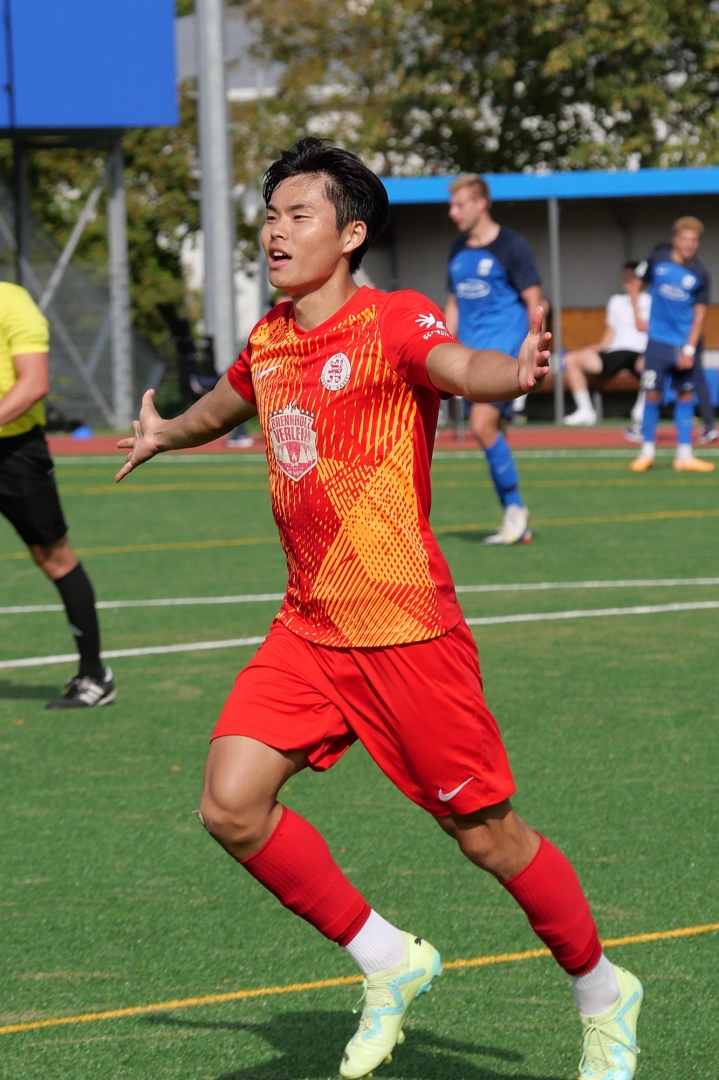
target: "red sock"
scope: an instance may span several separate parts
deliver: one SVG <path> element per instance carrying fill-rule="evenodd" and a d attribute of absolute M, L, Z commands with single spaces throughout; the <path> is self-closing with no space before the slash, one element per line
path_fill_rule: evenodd
<path fill-rule="evenodd" d="M 343 946 L 353 939 L 369 917 L 371 907 L 349 881 L 335 862 L 325 841 L 312 824 L 284 806 L 280 821 L 264 846 L 252 856 L 241 862 L 245 869 L 277 898 L 282 905 L 307 921 L 325 936 Z"/>
<path fill-rule="evenodd" d="M 572 976 L 587 974 L 598 963 L 602 952 L 595 924 L 587 901 L 573 867 L 565 856 L 545 838 L 541 837 L 539 850 L 526 868 L 503 885 L 526 913 L 533 930 L 548 947 L 561 967 Z"/>

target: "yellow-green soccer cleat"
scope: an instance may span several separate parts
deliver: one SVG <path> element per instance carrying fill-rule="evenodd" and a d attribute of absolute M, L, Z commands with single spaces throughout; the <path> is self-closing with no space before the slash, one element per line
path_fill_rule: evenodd
<path fill-rule="evenodd" d="M 404 956 L 399 964 L 366 977 L 363 984 L 364 1005 L 358 1029 L 346 1046 L 340 1066 L 340 1075 L 348 1080 L 358 1080 L 371 1074 L 372 1070 L 381 1063 L 391 1061 L 391 1054 L 396 1044 L 404 1041 L 403 1025 L 408 1009 L 415 998 L 429 991 L 434 978 L 442 974 L 441 958 L 437 950 L 428 942 L 404 932 Z"/>
<path fill-rule="evenodd" d="M 631 973 L 620 967 L 614 966 L 614 971 L 620 990 L 620 1000 L 607 1011 L 593 1018 L 580 1013 L 583 1030 L 583 1052 L 578 1074 L 579 1080 L 632 1080 L 635 1074 L 638 1049 L 636 1038 L 637 1022 L 643 999 L 643 988 L 641 982 Z"/>

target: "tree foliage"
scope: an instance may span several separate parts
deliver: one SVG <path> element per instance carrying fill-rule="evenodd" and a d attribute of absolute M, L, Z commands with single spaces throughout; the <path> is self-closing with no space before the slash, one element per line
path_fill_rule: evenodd
<path fill-rule="evenodd" d="M 263 109 L 283 125 L 286 140 L 302 130 L 323 132 L 361 150 L 382 168 L 395 173 L 465 169 L 489 171 L 589 167 L 623 167 L 711 163 L 719 160 L 719 4 L 698 0 L 494 0 L 264 0 L 245 0 L 243 7 L 260 28 L 262 54 L 287 65 L 281 95 Z"/>

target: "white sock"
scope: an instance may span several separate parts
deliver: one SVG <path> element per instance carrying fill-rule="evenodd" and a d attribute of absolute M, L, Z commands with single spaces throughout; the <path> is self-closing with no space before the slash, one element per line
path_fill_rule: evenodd
<path fill-rule="evenodd" d="M 691 444 L 678 444 L 676 448 L 676 458 L 679 460 L 689 460 L 693 455 Z"/>
<path fill-rule="evenodd" d="M 645 398 L 645 391 L 640 390 L 631 412 L 631 419 L 634 424 L 640 425 L 643 421 Z"/>
<path fill-rule="evenodd" d="M 573 397 L 578 410 L 592 412 L 594 411 L 589 391 L 585 388 L 580 390 L 572 391 Z"/>
<path fill-rule="evenodd" d="M 384 969 L 392 968 L 399 964 L 404 954 L 404 940 L 403 933 L 372 909 L 369 917 L 361 929 L 344 948 L 365 975 L 369 975 Z"/>
<path fill-rule="evenodd" d="M 612 963 L 603 954 L 595 967 L 585 975 L 577 977 L 572 977 L 572 988 L 575 1001 L 580 1011 L 586 1016 L 596 1017 L 610 1009 L 619 1000 L 620 992 Z"/>
<path fill-rule="evenodd" d="M 641 457 L 654 459 L 655 455 L 655 443 L 645 441 L 642 446 L 640 454 Z"/>

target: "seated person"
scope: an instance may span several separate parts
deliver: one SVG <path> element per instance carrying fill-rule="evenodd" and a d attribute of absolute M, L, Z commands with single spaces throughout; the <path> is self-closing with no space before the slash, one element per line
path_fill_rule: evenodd
<path fill-rule="evenodd" d="M 605 330 L 600 342 L 566 354 L 564 358 L 566 382 L 573 395 L 577 410 L 564 418 L 564 423 L 571 426 L 591 426 L 597 423 L 597 415 L 591 401 L 586 374 L 600 375 L 608 379 L 624 368 L 638 375 L 641 369 L 641 359 L 646 349 L 647 333 L 637 329 L 631 297 L 629 293 L 631 284 L 635 277 L 636 262 L 626 262 L 622 270 L 622 293 L 612 295 L 607 305 Z M 651 303 L 651 296 L 645 292 L 639 295 L 639 309 L 643 320 L 648 320 Z"/>

